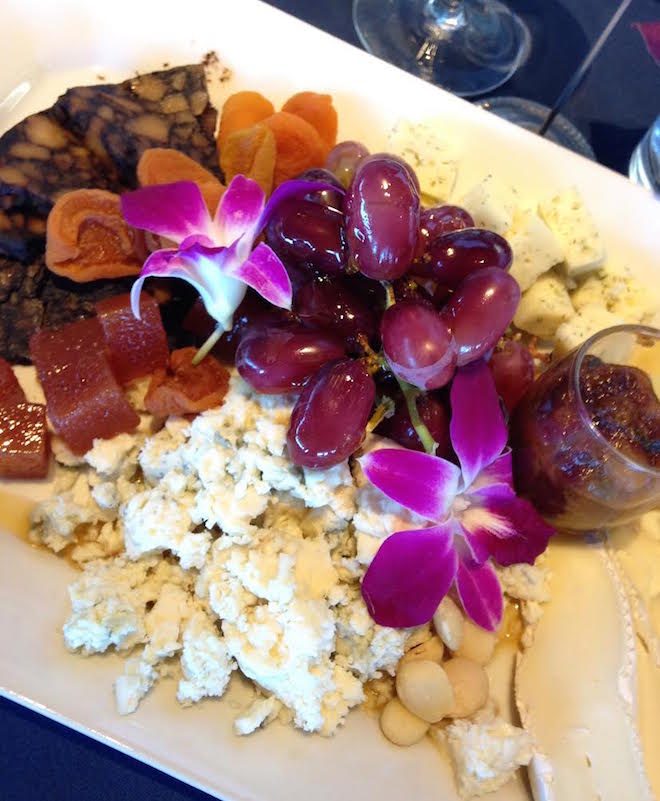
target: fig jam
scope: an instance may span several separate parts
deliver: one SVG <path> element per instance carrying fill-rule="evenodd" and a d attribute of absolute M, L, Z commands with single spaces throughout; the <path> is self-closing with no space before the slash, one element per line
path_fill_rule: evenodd
<path fill-rule="evenodd" d="M 581 363 L 579 383 L 581 403 L 572 379 L 574 361 L 571 357 L 552 367 L 535 382 L 516 408 L 511 423 L 514 475 L 517 491 L 532 501 L 544 518 L 561 529 L 586 530 L 626 522 L 654 505 L 660 496 L 660 455 L 660 404 L 647 374 L 638 368 L 607 363 L 592 355 L 586 355 Z"/>

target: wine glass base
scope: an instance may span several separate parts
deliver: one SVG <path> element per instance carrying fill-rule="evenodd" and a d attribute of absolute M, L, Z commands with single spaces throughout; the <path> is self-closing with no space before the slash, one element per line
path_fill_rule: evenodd
<path fill-rule="evenodd" d="M 535 133 L 538 131 L 550 111 L 548 107 L 530 100 L 516 97 L 506 97 L 502 96 L 475 101 L 475 105 L 487 110 L 506 120 Z M 544 135 L 545 138 L 592 160 L 596 160 L 595 153 L 582 133 L 563 115 L 558 114 L 553 121 Z"/>
<path fill-rule="evenodd" d="M 353 21 L 360 40 L 367 51 L 459 96 L 476 96 L 493 90 L 507 81 L 528 55 L 531 38 L 526 25 L 505 5 L 495 0 L 470 0 L 438 2 L 431 0 L 353 0 Z"/>

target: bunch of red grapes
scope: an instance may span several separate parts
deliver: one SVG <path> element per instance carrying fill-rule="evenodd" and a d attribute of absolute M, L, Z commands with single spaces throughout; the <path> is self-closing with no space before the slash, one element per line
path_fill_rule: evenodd
<path fill-rule="evenodd" d="M 360 445 L 377 400 L 386 396 L 394 401 L 394 412 L 381 421 L 377 431 L 409 448 L 423 449 L 418 433 L 420 420 L 437 445 L 437 455 L 450 455 L 447 390 L 456 368 L 489 357 L 496 385 L 507 406 L 512 407 L 533 379 L 533 361 L 527 349 L 513 340 L 493 351 L 512 319 L 520 298 L 520 288 L 508 271 L 513 257 L 508 243 L 494 232 L 477 228 L 468 212 L 456 206 L 421 207 L 418 179 L 409 165 L 391 154 L 372 155 L 358 142 L 341 142 L 329 153 L 325 169 L 308 170 L 300 179 L 326 183 L 333 188 L 286 200 L 276 210 L 267 227 L 266 240 L 288 269 L 293 288 L 292 313 L 269 307 L 251 292 L 236 312 L 234 329 L 221 341 L 225 357 L 233 355 L 240 375 L 261 393 L 300 393 L 293 411 L 288 436 L 289 456 L 295 464 L 315 468 L 329 467 L 347 458 Z M 411 420 L 409 396 L 414 387 L 418 416 L 416 427 Z"/>

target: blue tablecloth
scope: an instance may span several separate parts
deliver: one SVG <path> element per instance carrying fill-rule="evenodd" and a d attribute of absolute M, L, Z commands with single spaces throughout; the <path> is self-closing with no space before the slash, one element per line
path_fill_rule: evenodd
<path fill-rule="evenodd" d="M 199 801 L 210 797 L 91 740 L 5 700 L 0 700 L 0 800 L 7 801 Z M 660 110 L 660 69 L 652 62 L 631 22 L 660 19 L 660 3 L 656 0 L 635 0 L 564 113 L 581 129 L 591 143 L 601 164 L 626 173 L 630 153 Z M 509 0 L 509 4 L 522 15 L 532 31 L 533 45 L 529 59 L 497 95 L 516 95 L 551 105 L 616 6 L 619 0 Z M 271 0 L 271 4 L 354 44 L 359 44 L 351 20 L 351 0 Z"/>

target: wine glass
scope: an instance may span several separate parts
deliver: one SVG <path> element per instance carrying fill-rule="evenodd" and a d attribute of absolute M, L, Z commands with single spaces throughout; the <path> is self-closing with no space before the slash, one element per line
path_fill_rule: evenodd
<path fill-rule="evenodd" d="M 461 96 L 473 96 L 491 91 L 509 79 L 529 53 L 530 33 L 524 23 L 505 5 L 497 0 L 354 0 L 353 17 L 355 28 L 362 43 L 369 52 Z"/>

